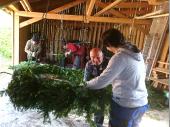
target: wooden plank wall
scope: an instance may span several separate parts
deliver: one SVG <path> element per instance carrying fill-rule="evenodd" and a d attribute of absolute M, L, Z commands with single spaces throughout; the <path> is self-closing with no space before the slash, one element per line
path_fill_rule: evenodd
<path fill-rule="evenodd" d="M 144 28 L 148 29 L 150 27 L 146 26 L 134 26 L 126 24 L 122 24 L 102 23 L 88 23 L 88 24 L 80 22 L 63 21 L 49 20 L 45 20 L 32 24 L 31 27 L 31 33 L 38 32 L 42 33 L 44 34 L 46 39 L 43 43 L 45 43 L 45 50 L 42 52 L 46 52 L 45 55 L 47 59 L 54 60 L 54 56 L 51 54 L 56 54 L 61 52 L 62 50 L 62 42 L 63 38 L 66 41 L 73 40 L 77 40 L 88 43 L 89 48 L 94 47 L 98 47 L 102 48 L 103 46 L 102 41 L 101 43 L 100 38 L 103 32 L 111 28 L 115 28 L 120 30 L 124 35 L 126 39 L 127 40 L 138 46 L 142 51 L 143 48 L 144 40 L 146 33 L 147 35 L 146 30 L 144 32 Z"/>
<path fill-rule="evenodd" d="M 26 60 L 27 56 L 27 55 L 24 50 L 25 50 L 25 48 L 26 42 L 32 37 L 29 36 L 30 26 L 26 26 L 28 27 L 21 28 L 19 31 L 20 35 L 19 36 L 19 43 L 20 41 L 19 46 L 20 47 L 19 54 L 19 61 L 21 61 Z"/>
<path fill-rule="evenodd" d="M 166 36 L 164 40 L 164 43 L 163 43 L 161 51 L 159 55 L 160 55 L 158 61 L 165 62 L 165 63 L 169 63 L 169 30 L 166 34 Z M 159 67 L 163 67 L 167 68 L 167 65 L 161 66 L 163 65 L 158 65 Z"/>
<path fill-rule="evenodd" d="M 167 29 L 167 32 L 163 41 L 160 51 L 158 55 L 158 60 L 157 58 L 155 66 L 152 69 L 152 74 L 151 72 L 150 80 L 154 81 L 152 83 L 153 87 L 164 90 L 169 90 L 169 32 Z"/>

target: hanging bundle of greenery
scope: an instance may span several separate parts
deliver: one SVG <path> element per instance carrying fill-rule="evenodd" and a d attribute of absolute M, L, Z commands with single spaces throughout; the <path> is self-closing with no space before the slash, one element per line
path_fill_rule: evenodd
<path fill-rule="evenodd" d="M 32 62 L 25 62 L 13 67 L 14 71 L 11 82 L 9 83 L 8 88 L 4 91 L 10 98 L 10 100 L 13 104 L 16 109 L 20 110 L 35 109 L 44 115 L 46 121 L 49 117 L 49 113 L 51 112 L 57 117 L 55 118 L 62 117 L 66 117 L 71 111 L 78 115 L 85 115 L 88 122 L 91 123 L 93 122 L 91 120 L 93 113 L 99 110 L 103 110 L 100 108 L 104 108 L 104 111 L 107 112 L 111 94 L 111 90 L 109 87 L 105 89 L 99 90 L 90 90 L 85 88 L 83 80 L 83 70 L 76 70 L 68 68 L 63 68 L 58 66 L 45 64 L 40 64 Z M 101 101 L 104 106 L 100 105 Z"/>

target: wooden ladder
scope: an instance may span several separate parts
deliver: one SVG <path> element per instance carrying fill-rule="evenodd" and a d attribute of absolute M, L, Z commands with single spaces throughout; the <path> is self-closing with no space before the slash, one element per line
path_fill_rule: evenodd
<path fill-rule="evenodd" d="M 159 66 L 157 66 L 154 68 L 152 68 L 152 73 L 150 78 L 149 79 L 153 81 L 152 85 L 157 88 L 165 90 L 168 90 L 169 88 L 169 63 L 164 62 L 160 61 L 157 62 Z"/>

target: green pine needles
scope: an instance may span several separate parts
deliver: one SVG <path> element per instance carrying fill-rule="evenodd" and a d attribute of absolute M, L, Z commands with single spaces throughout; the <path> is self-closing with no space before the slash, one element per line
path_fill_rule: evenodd
<path fill-rule="evenodd" d="M 13 66 L 14 71 L 11 82 L 9 83 L 8 87 L 5 92 L 10 98 L 10 100 L 16 109 L 20 111 L 30 109 L 35 109 L 44 115 L 44 120 L 49 120 L 49 113 L 51 112 L 57 117 L 55 118 L 62 117 L 66 117 L 70 112 L 74 113 L 78 115 L 85 115 L 88 122 L 93 126 L 92 117 L 95 112 L 102 110 L 106 113 L 108 112 L 110 102 L 111 94 L 111 88 L 109 87 L 105 89 L 99 90 L 90 90 L 85 88 L 85 84 L 83 81 L 83 70 L 76 70 L 67 68 L 63 68 L 58 66 L 45 64 L 40 64 L 32 62 L 24 62 L 14 67 Z"/>

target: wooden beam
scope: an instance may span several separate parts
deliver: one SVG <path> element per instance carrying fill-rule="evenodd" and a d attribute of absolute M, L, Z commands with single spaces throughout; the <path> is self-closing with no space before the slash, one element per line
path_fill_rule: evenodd
<path fill-rule="evenodd" d="M 21 4 L 25 11 L 29 11 L 28 10 L 24 2 L 22 1 L 20 1 Z"/>
<path fill-rule="evenodd" d="M 116 16 L 119 17 L 124 18 L 128 18 L 126 16 L 119 12 L 113 9 L 111 9 L 106 12 L 109 12 L 111 14 Z M 99 1 L 96 1 L 95 5 L 96 5 L 101 8 L 103 9 L 104 8 L 108 5 Z"/>
<path fill-rule="evenodd" d="M 0 9 L 9 5 L 12 4 L 19 2 L 21 0 L 0 0 Z"/>
<path fill-rule="evenodd" d="M 157 61 L 159 64 L 169 65 L 169 63 L 163 61 Z M 163 51 L 165 51 L 163 50 Z M 165 53 L 163 52 L 163 53 Z M 168 43 L 167 43 L 168 44 Z M 168 47 L 168 46 L 167 47 Z"/>
<path fill-rule="evenodd" d="M 133 19 L 123 18 L 118 18 L 106 17 L 102 17 L 90 16 L 89 19 L 89 21 L 96 22 L 112 23 L 127 24 L 132 24 L 133 23 Z M 149 20 L 134 20 L 134 24 L 138 24 L 149 25 L 151 24 L 151 21 Z"/>
<path fill-rule="evenodd" d="M 14 24 L 13 22 L 13 57 L 12 55 L 13 60 L 13 64 L 15 65 L 19 64 L 19 17 L 17 14 L 16 16 L 14 12 L 13 20 Z"/>
<path fill-rule="evenodd" d="M 13 10 L 9 9 L 11 8 L 5 7 L 7 8 L 3 8 L 2 10 L 7 13 L 11 15 L 13 14 Z"/>
<path fill-rule="evenodd" d="M 169 13 L 164 13 L 166 14 L 161 14 L 157 15 L 149 16 L 145 18 L 142 19 L 155 18 L 168 17 L 169 15 Z"/>
<path fill-rule="evenodd" d="M 105 7 L 105 8 L 95 14 L 95 16 L 99 16 L 100 15 L 106 11 L 114 7 L 114 6 L 118 4 L 123 0 L 117 0 L 115 1 L 109 5 Z"/>
<path fill-rule="evenodd" d="M 11 10 L 15 11 L 19 11 L 18 8 L 17 8 L 13 5 L 12 4 L 8 6 Z"/>
<path fill-rule="evenodd" d="M 169 55 L 168 51 L 169 53 L 169 31 L 166 35 L 164 43 L 162 49 L 163 53 L 162 51 L 160 58 L 160 59 L 161 60 L 157 62 L 162 62 L 160 61 L 164 62 L 166 61 L 168 55 Z M 169 66 L 169 63 L 168 64 Z"/>
<path fill-rule="evenodd" d="M 57 8 L 50 11 L 47 13 L 57 13 L 70 8 L 79 4 L 85 2 L 85 0 L 77 0 L 73 2 L 71 2 L 69 3 Z M 40 21 L 43 17 L 39 18 L 35 18 L 37 17 L 30 19 L 21 23 L 20 24 L 20 28 L 24 27 L 25 26 L 29 25 L 36 22 Z"/>
<path fill-rule="evenodd" d="M 135 19 L 143 19 L 147 17 L 151 16 L 162 13 L 163 11 L 164 10 L 160 10 L 156 11 L 146 14 L 142 16 L 135 17 Z"/>
<path fill-rule="evenodd" d="M 123 2 L 122 0 L 122 2 L 115 6 L 113 7 L 116 8 L 121 8 L 122 10 L 122 8 L 126 9 L 139 8 L 144 8 L 153 7 L 147 3 L 149 2 L 142 1 L 140 2 Z M 105 2 L 107 3 L 103 3 L 106 4 L 107 6 L 111 4 L 111 2 Z M 96 0 L 96 2 L 97 2 L 97 1 Z"/>
<path fill-rule="evenodd" d="M 128 16 L 134 15 L 136 12 L 136 15 L 144 15 L 149 12 L 147 11 L 149 10 L 142 10 L 144 9 L 140 10 L 135 10 L 127 9 L 125 10 L 120 10 L 120 14 L 121 13 L 125 15 Z"/>
<path fill-rule="evenodd" d="M 104 17 L 88 16 L 87 19 L 88 17 L 89 21 L 94 22 L 101 22 L 116 23 L 128 24 L 132 24 L 133 23 L 133 19 L 124 18 L 120 18 Z M 82 16 L 77 15 L 73 15 L 57 14 L 53 14 L 47 13 L 46 18 L 49 19 L 61 20 L 62 18 L 62 20 L 75 21 L 84 21 L 84 17 Z M 16 15 L 25 17 L 29 17 L 42 18 L 42 17 L 44 13 L 36 12 L 31 12 L 20 11 L 16 12 Z M 134 20 L 134 23 L 137 24 L 141 24 L 150 25 L 151 23 L 151 21 L 149 20 Z"/>
<path fill-rule="evenodd" d="M 84 23 L 89 23 L 89 20 L 87 18 L 87 14 L 88 8 L 90 4 L 90 0 L 87 0 L 85 7 L 86 7 L 85 10 L 86 8 L 85 13 L 86 16 L 84 17 L 85 19 Z"/>
<path fill-rule="evenodd" d="M 88 0 L 90 1 L 88 7 L 87 6 L 86 16 L 90 16 L 92 12 L 93 8 L 95 4 L 96 0 Z"/>
<path fill-rule="evenodd" d="M 84 17 L 83 19 L 83 16 L 72 15 L 58 14 L 47 13 L 46 16 L 47 19 L 57 19 L 62 20 L 60 19 L 65 20 L 79 21 L 83 21 Z M 16 15 L 24 17 L 29 17 L 42 18 L 44 14 L 45 13 L 37 12 L 31 12 L 20 11 L 16 12 Z"/>
<path fill-rule="evenodd" d="M 145 8 L 152 7 L 147 3 L 149 2 L 143 2 L 145 1 L 141 2 L 143 1 L 139 2 L 122 2 L 115 6 L 115 8 Z"/>
<path fill-rule="evenodd" d="M 57 13 L 70 8 L 82 3 L 86 1 L 84 0 L 77 0 L 72 2 L 71 2 L 62 6 L 57 8 L 50 11 L 49 13 Z"/>
<path fill-rule="evenodd" d="M 148 3 L 151 5 L 158 5 L 168 2 L 168 0 L 148 0 Z"/>
<path fill-rule="evenodd" d="M 28 10 L 28 11 L 32 12 L 32 8 L 29 2 L 27 1 L 29 0 L 23 0 L 23 1 L 25 4 Z"/>
<path fill-rule="evenodd" d="M 26 21 L 20 23 L 20 28 L 27 26 L 35 22 L 37 22 L 41 20 L 42 18 L 43 17 L 39 18 L 32 18 Z"/>

